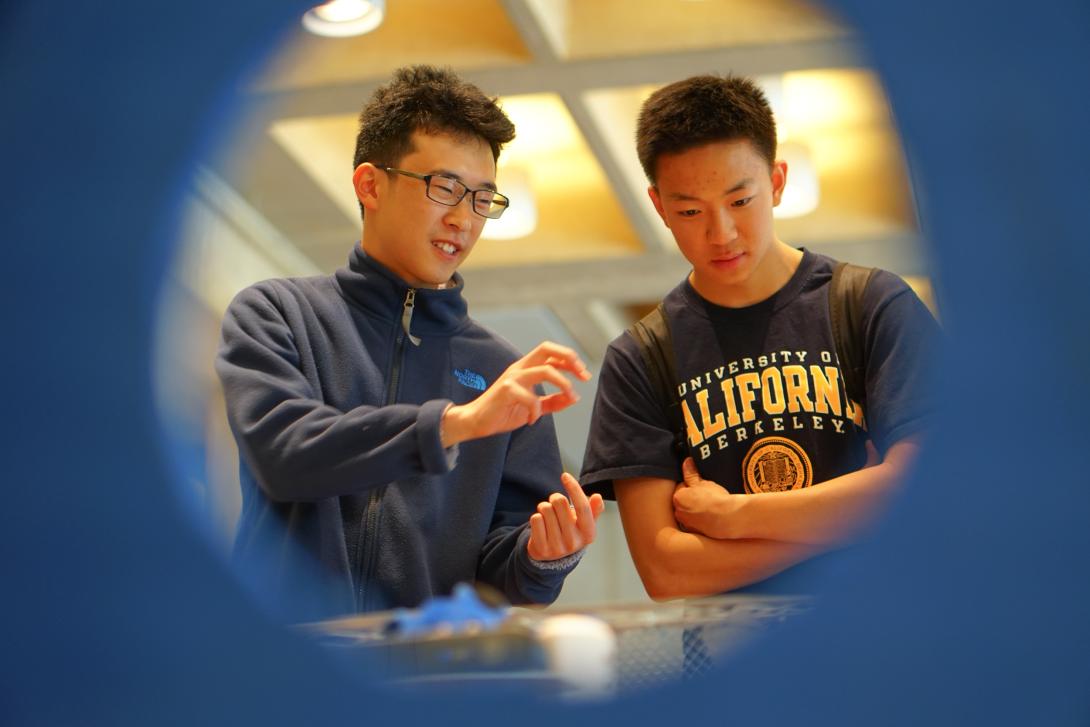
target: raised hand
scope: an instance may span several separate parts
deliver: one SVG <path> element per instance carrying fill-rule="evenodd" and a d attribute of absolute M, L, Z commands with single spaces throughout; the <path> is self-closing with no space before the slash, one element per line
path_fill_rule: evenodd
<path fill-rule="evenodd" d="M 596 521 L 604 509 L 604 500 L 597 493 L 588 498 L 575 478 L 566 472 L 560 477 L 567 494 L 553 493 L 547 502 L 538 503 L 537 512 L 530 517 L 531 535 L 527 545 L 529 555 L 536 560 L 543 561 L 559 559 L 576 552 L 592 542 L 596 535 Z"/>
<path fill-rule="evenodd" d="M 509 431 L 534 423 L 543 415 L 550 414 L 563 409 L 580 400 L 567 373 L 584 381 L 589 380 L 590 374 L 583 362 L 572 349 L 550 342 L 543 342 L 527 355 L 515 362 L 483 393 L 473 401 L 463 405 L 450 406 L 444 415 L 442 429 L 442 445 L 447 447 L 460 442 Z M 560 390 L 551 394 L 540 395 L 534 390 L 534 386 L 548 383 Z"/>
<path fill-rule="evenodd" d="M 734 495 L 715 482 L 703 479 L 700 475 L 692 458 L 686 458 L 682 465 L 683 481 L 676 486 L 673 497 L 674 513 L 677 522 L 691 532 L 697 532 L 712 538 L 722 539 L 731 538 L 730 519 L 740 502 L 737 498 L 747 497 L 743 495 Z"/>

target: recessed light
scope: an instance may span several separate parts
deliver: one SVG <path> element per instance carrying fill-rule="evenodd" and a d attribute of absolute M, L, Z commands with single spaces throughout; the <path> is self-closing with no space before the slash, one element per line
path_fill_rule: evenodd
<path fill-rule="evenodd" d="M 364 34 L 377 28 L 383 22 L 385 11 L 385 0 L 333 0 L 314 7 L 305 13 L 302 19 L 303 26 L 309 31 L 315 34 L 328 37 L 346 37 Z"/>

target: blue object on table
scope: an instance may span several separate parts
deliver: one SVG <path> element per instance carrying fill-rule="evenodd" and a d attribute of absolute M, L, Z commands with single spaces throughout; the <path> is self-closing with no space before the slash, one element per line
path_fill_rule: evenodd
<path fill-rule="evenodd" d="M 434 597 L 415 609 L 400 609 L 395 612 L 387 629 L 389 633 L 405 636 L 416 636 L 442 629 L 457 633 L 473 628 L 490 630 L 500 625 L 508 615 L 509 607 L 492 607 L 482 601 L 472 586 L 466 583 L 458 583 L 449 597 Z"/>

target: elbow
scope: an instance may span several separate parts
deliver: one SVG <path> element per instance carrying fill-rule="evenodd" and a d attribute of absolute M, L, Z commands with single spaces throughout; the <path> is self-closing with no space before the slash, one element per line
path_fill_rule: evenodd
<path fill-rule="evenodd" d="M 655 602 L 664 602 L 684 597 L 691 594 L 683 593 L 679 587 L 679 580 L 676 573 L 671 573 L 669 568 L 665 568 L 654 564 L 646 564 L 642 566 L 638 565 L 637 569 L 647 595 Z"/>
<path fill-rule="evenodd" d="M 681 598 L 682 594 L 675 592 L 668 587 L 663 587 L 645 582 L 645 589 L 649 597 L 655 602 L 662 603 Z"/>

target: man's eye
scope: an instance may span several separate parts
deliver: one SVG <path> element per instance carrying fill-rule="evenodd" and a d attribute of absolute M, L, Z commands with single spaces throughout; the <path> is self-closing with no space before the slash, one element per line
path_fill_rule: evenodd
<path fill-rule="evenodd" d="M 749 197 L 743 198 L 735 201 L 731 203 L 731 207 L 744 207 L 749 205 L 754 198 L 753 195 Z"/>
<path fill-rule="evenodd" d="M 677 213 L 683 217 L 694 217 L 698 215 L 700 211 L 696 209 L 685 209 L 687 210 L 682 210 Z"/>
<path fill-rule="evenodd" d="M 442 195 L 450 197 L 455 195 L 455 191 L 458 185 L 456 181 L 439 178 L 434 178 L 432 181 L 432 186 L 433 190 Z"/>

